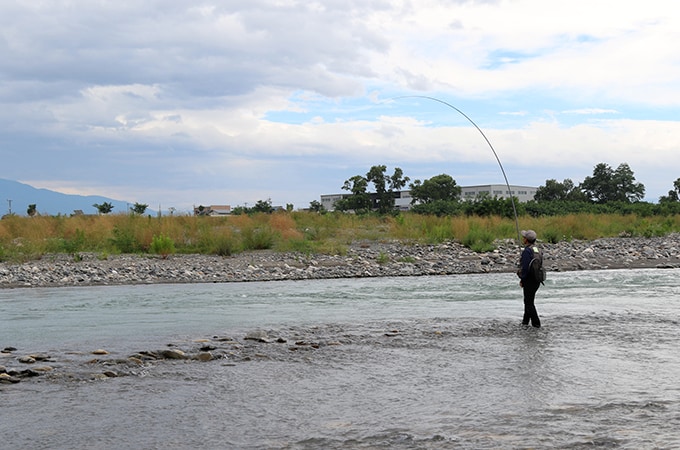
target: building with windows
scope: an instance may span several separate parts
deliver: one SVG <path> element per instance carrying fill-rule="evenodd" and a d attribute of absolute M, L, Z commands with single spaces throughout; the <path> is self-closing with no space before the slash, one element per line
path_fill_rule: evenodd
<path fill-rule="evenodd" d="M 410 210 L 412 198 L 410 194 L 410 190 L 403 191 L 392 192 L 395 199 L 395 208 L 402 211 Z M 353 194 L 330 194 L 328 195 L 321 195 L 321 204 L 326 211 L 334 211 L 336 202 L 352 195 Z M 374 206 L 375 208 L 377 204 L 377 193 L 369 193 Z"/>
<path fill-rule="evenodd" d="M 335 203 L 340 200 L 347 197 L 350 194 L 329 194 L 327 195 L 321 195 L 320 198 L 321 204 L 324 209 L 328 211 L 335 211 Z"/>
<path fill-rule="evenodd" d="M 489 185 L 461 186 L 462 190 L 461 195 L 461 200 L 473 200 L 482 196 L 487 195 L 492 198 L 508 198 L 512 195 L 520 201 L 518 202 L 527 202 L 533 200 L 537 190 L 537 187 L 510 185 L 510 191 L 507 185 L 503 184 L 491 184 Z"/>
<path fill-rule="evenodd" d="M 489 185 L 461 186 L 461 200 L 466 201 L 472 201 L 483 196 L 502 198 L 507 198 L 512 195 L 520 202 L 527 202 L 534 199 L 537 189 L 536 187 L 511 185 L 509 190 L 506 184 L 490 184 Z M 410 190 L 394 192 L 396 208 L 402 211 L 410 210 L 412 198 Z M 332 212 L 335 208 L 335 203 L 339 200 L 349 197 L 352 194 L 331 194 L 327 195 L 321 195 L 321 205 L 327 210 Z M 370 196 L 375 197 L 374 192 Z"/>
<path fill-rule="evenodd" d="M 225 216 L 231 214 L 231 205 L 216 205 L 194 207 L 194 216 Z"/>

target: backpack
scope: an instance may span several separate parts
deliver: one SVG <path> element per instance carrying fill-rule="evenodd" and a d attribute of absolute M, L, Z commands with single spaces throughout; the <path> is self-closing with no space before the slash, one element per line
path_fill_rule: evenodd
<path fill-rule="evenodd" d="M 547 275 L 545 268 L 543 266 L 543 256 L 536 246 L 531 247 L 533 253 L 533 257 L 529 265 L 529 272 L 531 277 L 535 280 L 543 284 L 546 279 Z"/>

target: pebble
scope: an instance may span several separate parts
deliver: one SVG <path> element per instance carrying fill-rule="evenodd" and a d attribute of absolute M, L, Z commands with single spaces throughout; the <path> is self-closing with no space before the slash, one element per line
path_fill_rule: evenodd
<path fill-rule="evenodd" d="M 44 255 L 40 260 L 23 263 L 0 262 L 0 288 L 78 286 L 167 283 L 201 283 L 370 277 L 438 275 L 470 273 L 515 272 L 521 249 L 513 239 L 495 241 L 496 250 L 477 254 L 456 241 L 433 245 L 392 241 L 363 241 L 349 245 L 345 254 L 339 255 L 309 254 L 263 250 L 247 252 L 225 257 L 209 255 L 172 255 L 164 260 L 155 256 L 135 255 L 112 255 L 103 260 L 96 254 L 82 253 L 78 261 L 65 254 Z M 543 251 L 546 269 L 560 271 L 618 268 L 680 267 L 680 232 L 661 237 L 633 237 L 607 238 L 590 241 L 571 240 L 554 243 L 537 242 Z"/>
<path fill-rule="evenodd" d="M 214 359 L 213 354 L 210 352 L 200 352 L 196 357 L 197 360 L 202 361 L 210 361 Z"/>

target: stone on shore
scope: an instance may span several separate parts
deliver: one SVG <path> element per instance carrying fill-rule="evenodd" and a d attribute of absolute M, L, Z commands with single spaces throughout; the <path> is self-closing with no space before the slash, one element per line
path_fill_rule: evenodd
<path fill-rule="evenodd" d="M 173 255 L 165 259 L 141 255 L 111 255 L 103 260 L 95 254 L 81 253 L 81 260 L 75 261 L 70 255 L 58 254 L 45 255 L 40 260 L 23 263 L 0 262 L 0 287 L 82 286 L 124 284 L 229 282 L 403 276 L 437 275 L 515 271 L 521 249 L 513 238 L 495 241 L 496 249 L 490 252 L 476 253 L 457 242 L 447 242 L 435 245 L 395 241 L 363 241 L 350 244 L 345 253 L 335 255 L 319 254 L 311 255 L 295 252 L 277 252 L 269 250 L 250 251 L 226 257 L 211 255 Z M 661 237 L 627 237 L 598 239 L 591 241 L 572 240 L 554 243 L 540 242 L 540 232 L 538 245 L 543 249 L 546 268 L 552 271 L 584 270 L 610 268 L 680 267 L 680 232 Z"/>

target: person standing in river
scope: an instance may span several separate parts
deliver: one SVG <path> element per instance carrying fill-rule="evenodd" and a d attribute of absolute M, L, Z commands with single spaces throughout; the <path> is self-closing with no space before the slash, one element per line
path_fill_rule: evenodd
<path fill-rule="evenodd" d="M 541 323 L 535 305 L 535 299 L 536 293 L 540 285 L 540 281 L 535 278 L 530 268 L 534 255 L 539 252 L 535 244 L 537 236 L 535 231 L 531 230 L 523 230 L 521 233 L 524 249 L 521 254 L 520 261 L 520 267 L 517 274 L 520 278 L 520 285 L 523 289 L 524 312 L 522 324 L 526 326 L 531 322 L 531 325 L 536 328 L 541 328 Z"/>

